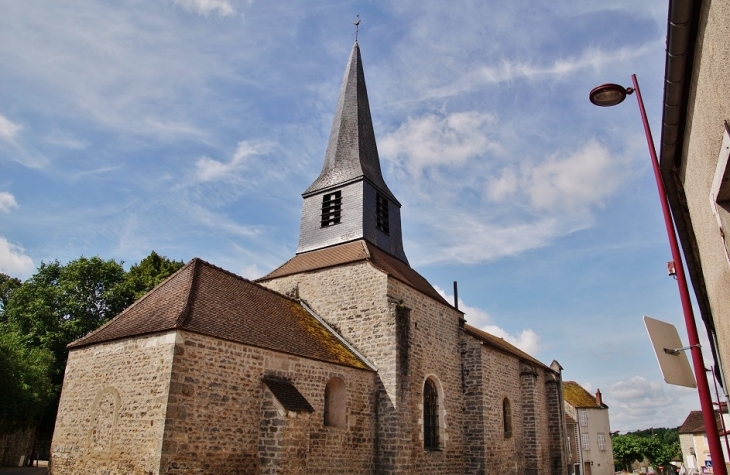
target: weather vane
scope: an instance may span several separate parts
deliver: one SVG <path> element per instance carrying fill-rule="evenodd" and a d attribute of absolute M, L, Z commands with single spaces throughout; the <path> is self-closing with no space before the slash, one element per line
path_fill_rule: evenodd
<path fill-rule="evenodd" d="M 354 26 L 355 24 L 356 30 L 354 34 L 356 37 L 356 42 L 357 42 L 359 30 L 360 30 L 360 25 L 361 21 L 359 17 L 359 14 L 356 15 L 356 20 L 352 22 Z"/>

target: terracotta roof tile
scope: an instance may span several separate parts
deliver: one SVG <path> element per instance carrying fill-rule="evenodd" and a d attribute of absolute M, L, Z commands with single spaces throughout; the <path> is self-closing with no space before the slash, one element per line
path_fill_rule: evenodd
<path fill-rule="evenodd" d="M 452 306 L 431 285 L 427 280 L 407 264 L 363 239 L 351 242 L 307 252 L 297 255 L 258 281 L 264 281 L 295 274 L 313 271 L 355 262 L 368 261 L 374 266 L 387 274 L 445 305 Z"/>
<path fill-rule="evenodd" d="M 285 381 L 266 379 L 264 379 L 264 382 L 276 398 L 287 411 L 302 412 L 314 412 L 313 408 L 303 395 L 290 383 Z"/>
<path fill-rule="evenodd" d="M 564 400 L 576 408 L 605 408 L 605 406 L 599 405 L 594 395 L 592 395 L 575 381 L 565 381 L 563 384 L 563 390 Z"/>
<path fill-rule="evenodd" d="M 692 434 L 705 433 L 706 431 L 703 416 L 701 411 L 691 411 L 683 423 L 678 429 L 678 433 L 683 434 Z M 716 424 L 721 432 L 720 418 L 719 414 L 715 410 Z"/>
<path fill-rule="evenodd" d="M 71 348 L 117 339 L 175 329 L 182 329 L 227 340 L 324 361 L 365 369 L 369 366 L 322 324 L 298 302 L 255 283 L 196 258 L 137 302 L 103 326 L 86 336 L 69 344 Z"/>
<path fill-rule="evenodd" d="M 540 366 L 540 367 L 554 371 L 550 367 L 544 364 L 530 355 L 507 342 L 503 339 L 469 325 L 465 323 L 464 327 L 464 331 L 468 334 L 496 348 L 521 359 Z"/>

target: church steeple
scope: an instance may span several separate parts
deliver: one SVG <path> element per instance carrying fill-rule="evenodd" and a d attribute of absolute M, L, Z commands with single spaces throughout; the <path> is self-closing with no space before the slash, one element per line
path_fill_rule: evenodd
<path fill-rule="evenodd" d="M 366 179 L 395 202 L 400 205 L 385 183 L 382 175 L 373 127 L 359 46 L 357 41 L 353 46 L 341 88 L 323 167 L 320 175 L 303 194 L 305 198 L 313 193 L 362 178 Z"/>
<path fill-rule="evenodd" d="M 304 200 L 298 253 L 305 252 L 346 242 L 364 238 L 403 261 L 407 262 L 403 248 L 400 221 L 400 204 L 383 180 L 373 127 L 359 46 L 356 41 L 352 49 L 341 88 L 323 167 L 318 178 L 303 193 Z"/>

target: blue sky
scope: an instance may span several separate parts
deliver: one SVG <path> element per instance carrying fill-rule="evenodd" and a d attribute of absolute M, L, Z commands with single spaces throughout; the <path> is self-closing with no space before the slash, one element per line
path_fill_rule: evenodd
<path fill-rule="evenodd" d="M 94 2 L 8 0 L 0 4 L 0 271 L 26 279 L 42 261 L 67 261 L 83 255 L 137 262 L 152 250 L 184 262 L 196 256 L 249 278 L 260 277 L 293 256 L 296 248 L 303 192 L 321 169 L 342 76 L 353 41 L 355 14 L 363 20 L 359 40 L 385 179 L 401 203 L 406 254 L 413 266 L 448 296 L 456 279 L 469 323 L 506 338 L 545 362 L 560 361 L 566 378 L 605 395 L 614 431 L 678 425 L 699 405 L 695 390 L 664 385 L 642 321 L 643 314 L 676 324 L 686 341 L 676 283 L 666 275 L 665 262 L 671 259 L 641 123 L 634 97 L 616 108 L 598 109 L 586 100 L 591 88 L 606 81 L 630 85 L 630 74 L 638 74 L 654 134 L 660 131 L 667 5 L 661 1 L 447 2 L 433 0 L 377 2 L 350 1 L 168 0 Z"/>

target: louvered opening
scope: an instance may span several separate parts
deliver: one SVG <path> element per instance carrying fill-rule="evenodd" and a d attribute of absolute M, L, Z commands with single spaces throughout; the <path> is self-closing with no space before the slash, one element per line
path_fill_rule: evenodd
<path fill-rule="evenodd" d="M 378 229 L 386 234 L 389 234 L 389 204 L 388 199 L 384 196 L 378 193 L 376 199 L 376 224 Z"/>
<path fill-rule="evenodd" d="M 321 227 L 326 227 L 335 225 L 340 223 L 341 215 L 341 191 L 336 191 L 325 195 L 324 195 L 322 204 Z"/>

